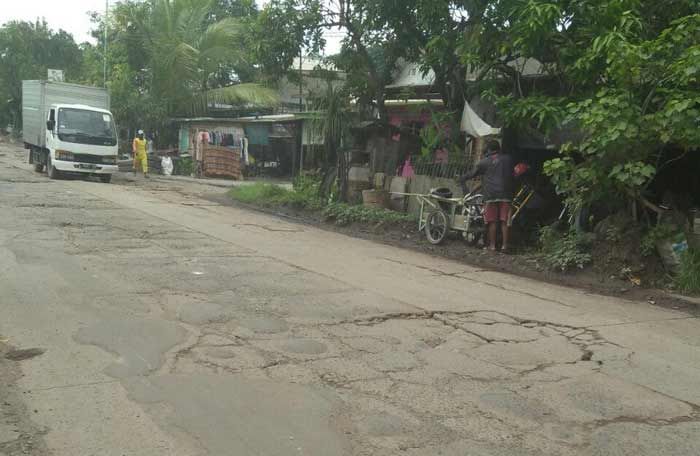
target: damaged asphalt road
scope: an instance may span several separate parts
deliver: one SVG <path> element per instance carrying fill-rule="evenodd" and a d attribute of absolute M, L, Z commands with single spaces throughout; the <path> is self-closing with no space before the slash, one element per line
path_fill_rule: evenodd
<path fill-rule="evenodd" d="M 585 455 L 684 456 L 698 454 L 700 438 L 700 322 L 693 315 L 526 280 L 303 226 L 236 208 L 215 205 L 200 197 L 219 190 L 202 185 L 154 180 L 105 184 L 82 181 L 50 181 L 21 163 L 23 151 L 0 144 L 0 282 L 0 338 L 11 344 L 17 359 L 2 358 L 0 433 L 0 455 L 326 455 Z"/>

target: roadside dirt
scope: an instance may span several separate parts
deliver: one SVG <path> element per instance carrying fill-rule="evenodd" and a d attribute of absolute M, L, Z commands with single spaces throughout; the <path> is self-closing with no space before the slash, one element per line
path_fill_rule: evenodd
<path fill-rule="evenodd" d="M 654 287 L 655 283 L 664 273 L 661 265 L 653 262 L 641 265 L 639 254 L 623 246 L 613 250 L 607 243 L 600 243 L 594 248 L 593 255 L 597 259 L 592 266 L 583 270 L 563 273 L 544 268 L 534 251 L 520 249 L 508 255 L 487 252 L 482 249 L 466 245 L 462 239 L 456 236 L 450 238 L 444 244 L 436 246 L 429 243 L 413 222 L 402 225 L 381 225 L 369 226 L 357 224 L 340 226 L 326 220 L 319 214 L 287 207 L 263 208 L 233 201 L 225 194 L 203 194 L 204 199 L 224 205 L 249 209 L 282 217 L 293 221 L 352 236 L 402 248 L 414 250 L 455 260 L 487 270 L 507 273 L 549 283 L 581 289 L 589 292 L 643 302 L 700 316 L 700 306 L 690 301 L 673 296 L 667 291 Z M 641 285 L 634 284 L 633 279 L 641 279 Z"/>
<path fill-rule="evenodd" d="M 22 400 L 22 392 L 16 387 L 16 381 L 21 377 L 20 362 L 38 355 L 44 352 L 37 349 L 17 350 L 3 342 L 1 335 L 0 338 L 0 456 L 43 456 L 49 454 L 42 437 L 46 433 L 31 421 L 31 415 L 40 412 L 27 410 Z"/>

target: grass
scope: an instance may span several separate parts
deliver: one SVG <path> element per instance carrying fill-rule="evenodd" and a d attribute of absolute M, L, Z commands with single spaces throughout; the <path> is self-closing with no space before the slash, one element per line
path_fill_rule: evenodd
<path fill-rule="evenodd" d="M 342 203 L 332 203 L 323 208 L 323 213 L 326 218 L 330 220 L 334 220 L 337 225 L 347 225 L 355 223 L 360 223 L 373 224 L 384 223 L 389 225 L 412 221 L 413 219 L 410 215 L 385 209 L 368 207 L 356 205 L 350 205 Z"/>
<path fill-rule="evenodd" d="M 249 185 L 236 187 L 229 191 L 229 195 L 233 200 L 248 204 L 269 208 L 282 206 L 321 212 L 326 219 L 334 221 L 338 225 L 347 225 L 355 223 L 378 224 L 376 223 L 395 224 L 411 221 L 413 217 L 409 215 L 384 209 L 367 207 L 359 205 L 350 205 L 342 203 L 324 203 L 317 197 L 318 187 L 315 181 L 307 179 L 302 179 L 295 182 L 293 191 L 288 190 L 274 185 L 262 183 L 256 183 Z"/>
<path fill-rule="evenodd" d="M 678 273 L 674 280 L 677 288 L 682 292 L 696 294 L 700 293 L 700 251 L 690 249 L 682 254 L 680 265 L 678 269 Z"/>
<path fill-rule="evenodd" d="M 264 207 L 269 207 L 286 204 L 290 198 L 289 191 L 276 185 L 260 183 L 249 185 L 237 186 L 230 190 L 229 194 L 231 198 L 237 201 L 250 204 L 260 205 Z"/>

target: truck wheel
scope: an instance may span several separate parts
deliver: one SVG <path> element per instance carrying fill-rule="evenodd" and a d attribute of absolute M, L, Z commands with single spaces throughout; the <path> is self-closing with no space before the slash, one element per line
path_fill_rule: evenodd
<path fill-rule="evenodd" d="M 60 179 L 61 175 L 60 171 L 55 168 L 52 163 L 50 157 L 47 157 L 46 171 L 49 178 L 52 179 Z"/>
<path fill-rule="evenodd" d="M 111 182 L 112 176 L 111 174 L 106 174 L 104 175 L 100 175 L 99 178 L 102 183 L 106 183 L 107 184 Z"/>
<path fill-rule="evenodd" d="M 34 168 L 35 172 L 40 173 L 42 173 L 44 170 L 44 165 L 41 163 L 34 163 Z"/>

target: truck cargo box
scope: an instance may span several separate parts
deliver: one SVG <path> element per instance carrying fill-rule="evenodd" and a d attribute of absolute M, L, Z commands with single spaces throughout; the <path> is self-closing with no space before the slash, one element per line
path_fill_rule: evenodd
<path fill-rule="evenodd" d="M 65 83 L 35 80 L 23 81 L 22 94 L 23 138 L 25 143 L 40 147 L 45 147 L 46 131 L 46 122 L 50 106 L 54 104 L 66 104 L 83 105 L 106 110 L 110 110 L 110 99 L 108 91 L 102 88 Z"/>

